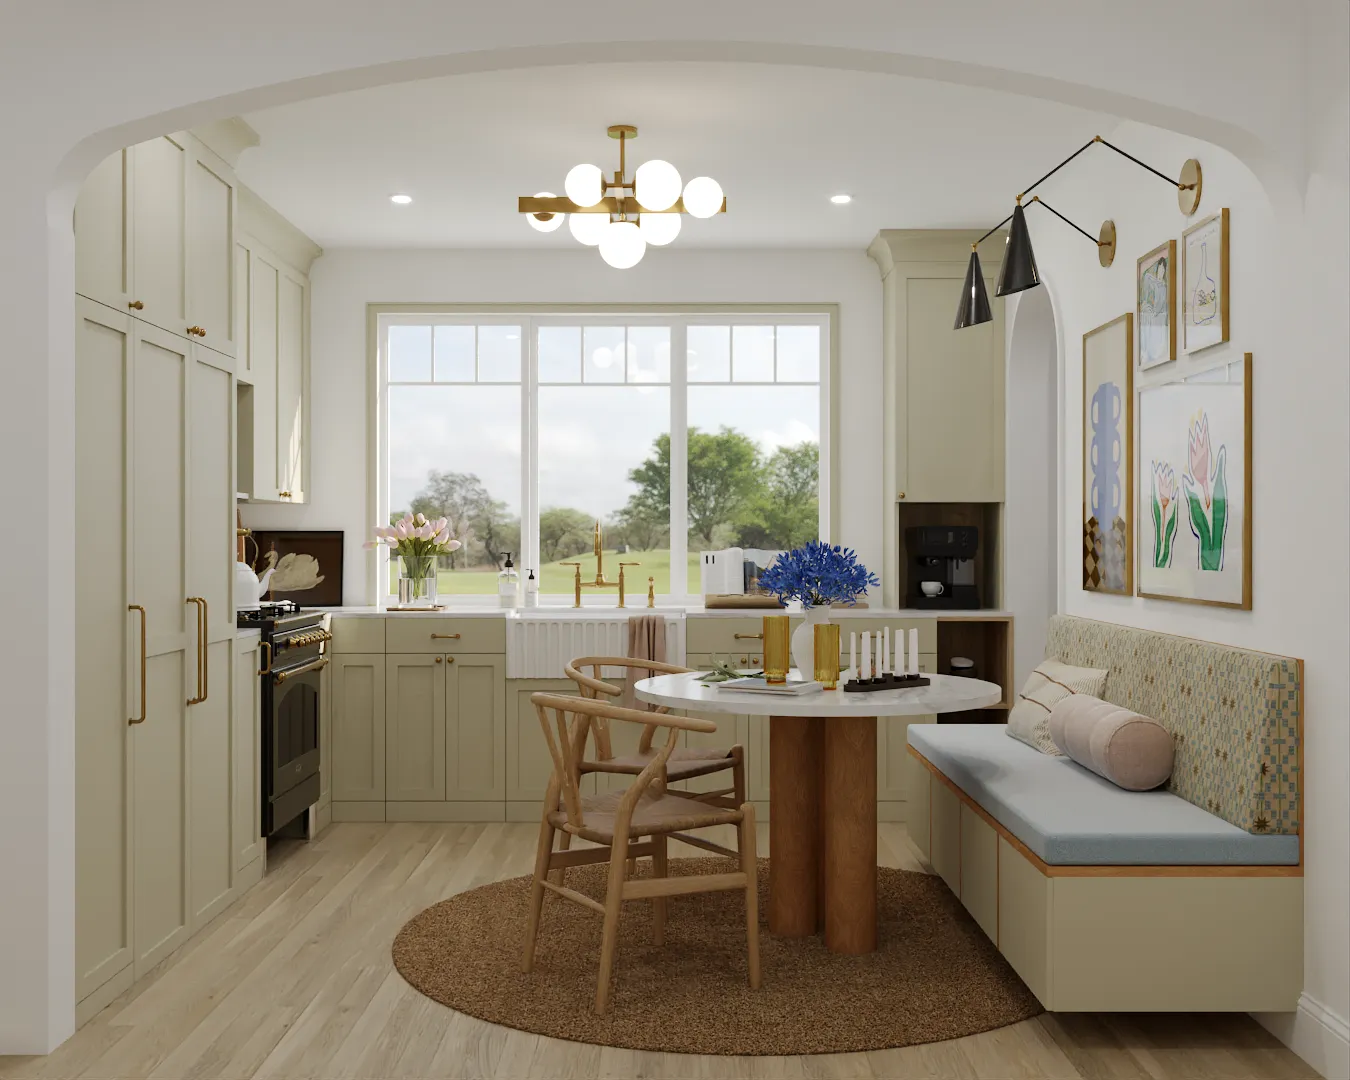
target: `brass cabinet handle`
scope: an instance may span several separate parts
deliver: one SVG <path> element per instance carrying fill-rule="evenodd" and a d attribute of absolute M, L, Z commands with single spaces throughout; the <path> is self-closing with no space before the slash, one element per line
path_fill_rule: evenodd
<path fill-rule="evenodd" d="M 204 328 L 197 326 L 189 326 L 186 331 L 188 334 L 200 337 L 206 336 L 206 331 Z"/>
<path fill-rule="evenodd" d="M 462 635 L 460 633 L 446 634 L 431 633 L 429 637 L 433 640 L 442 639 L 460 639 Z"/>
<path fill-rule="evenodd" d="M 196 686 L 197 692 L 195 697 L 189 697 L 185 703 L 190 706 L 206 701 L 204 671 L 206 647 L 205 648 L 206 628 L 204 615 L 205 609 L 205 600 L 200 597 L 188 597 L 184 602 L 195 605 L 196 609 L 197 633 L 197 667 Z"/>
<path fill-rule="evenodd" d="M 279 685 L 294 676 L 316 670 L 320 670 L 328 665 L 329 661 L 328 657 L 321 657 L 300 667 L 276 674 L 275 680 Z"/>
<path fill-rule="evenodd" d="M 279 491 L 278 495 L 281 498 L 292 498 L 292 492 L 288 491 Z"/>
<path fill-rule="evenodd" d="M 438 664 L 442 663 L 442 656 L 436 656 L 433 661 Z"/>
<path fill-rule="evenodd" d="M 204 597 L 200 599 L 202 630 L 200 638 L 202 683 L 201 692 L 201 700 L 206 701 L 209 697 L 209 603 Z"/>
<path fill-rule="evenodd" d="M 140 711 L 138 716 L 129 719 L 128 724 L 133 725 L 143 723 L 146 718 L 147 662 L 147 619 L 145 606 L 137 604 L 128 604 L 128 611 L 134 611 L 139 612 L 140 618 Z"/>
<path fill-rule="evenodd" d="M 750 634 L 736 633 L 732 636 L 737 640 L 763 640 L 763 632 L 755 634 Z"/>
<path fill-rule="evenodd" d="M 144 303 L 139 300 L 135 300 L 128 303 L 130 309 L 139 311 L 144 309 Z"/>
<path fill-rule="evenodd" d="M 260 676 L 271 675 L 273 656 L 273 651 L 271 643 L 264 640 L 261 644 L 261 649 L 266 651 L 266 657 L 261 668 L 257 673 Z"/>

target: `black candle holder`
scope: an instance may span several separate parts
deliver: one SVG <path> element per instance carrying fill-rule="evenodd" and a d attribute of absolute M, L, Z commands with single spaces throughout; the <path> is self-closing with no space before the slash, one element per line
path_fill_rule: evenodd
<path fill-rule="evenodd" d="M 921 675 L 907 675 L 903 676 L 887 672 L 874 678 L 849 680 L 843 684 L 843 691 L 850 693 L 863 693 L 926 686 L 931 684 L 930 679 Z"/>

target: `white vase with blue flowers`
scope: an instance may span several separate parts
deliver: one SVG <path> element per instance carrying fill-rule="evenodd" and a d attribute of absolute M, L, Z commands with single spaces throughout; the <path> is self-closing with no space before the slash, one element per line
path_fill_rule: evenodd
<path fill-rule="evenodd" d="M 817 540 L 781 555 L 759 578 L 760 586 L 786 603 L 795 600 L 801 602 L 807 619 L 793 632 L 791 648 L 794 665 L 802 678 L 810 678 L 814 670 L 814 627 L 829 621 L 831 606 L 837 604 L 853 605 L 866 594 L 869 587 L 879 587 L 879 579 L 858 561 L 855 550 L 827 544 Z"/>

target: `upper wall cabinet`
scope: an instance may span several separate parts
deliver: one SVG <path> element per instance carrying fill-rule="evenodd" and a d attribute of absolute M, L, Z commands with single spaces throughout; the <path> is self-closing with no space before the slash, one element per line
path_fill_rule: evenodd
<path fill-rule="evenodd" d="M 236 207 L 235 180 L 230 167 L 191 135 L 182 133 L 150 140 L 115 153 L 94 169 L 81 189 L 75 212 L 77 293 L 178 335 L 192 338 L 227 356 L 235 355 L 236 287 L 233 259 Z"/>

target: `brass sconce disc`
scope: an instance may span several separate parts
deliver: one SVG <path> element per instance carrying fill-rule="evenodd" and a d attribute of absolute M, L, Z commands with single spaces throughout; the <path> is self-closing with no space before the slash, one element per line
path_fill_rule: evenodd
<path fill-rule="evenodd" d="M 1183 165 L 1178 190 L 1178 205 L 1182 213 L 1187 216 L 1193 215 L 1199 207 L 1201 199 L 1203 177 L 1201 165 L 1197 159 L 1190 158 Z"/>
<path fill-rule="evenodd" d="M 531 215 L 537 220 L 543 222 L 551 220 L 555 215 L 551 212 L 538 212 Z"/>
<path fill-rule="evenodd" d="M 627 139 L 636 138 L 638 134 L 638 129 L 635 125 L 618 124 L 607 127 L 607 134 L 614 139 Z"/>
<path fill-rule="evenodd" d="M 1107 219 L 1102 224 L 1099 231 L 1098 251 L 1099 263 L 1104 268 L 1110 267 L 1113 262 L 1117 245 L 1116 228 L 1113 220 Z"/>

